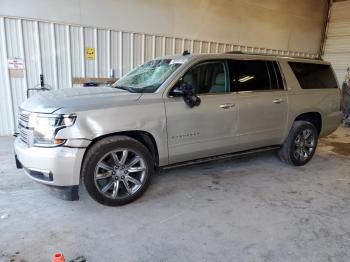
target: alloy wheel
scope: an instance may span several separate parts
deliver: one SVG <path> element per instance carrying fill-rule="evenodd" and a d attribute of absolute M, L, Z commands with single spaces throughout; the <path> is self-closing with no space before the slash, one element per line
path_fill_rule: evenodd
<path fill-rule="evenodd" d="M 147 168 L 146 161 L 136 152 L 132 150 L 123 148 L 123 149 L 113 150 L 103 156 L 97 163 L 94 174 L 94 182 L 99 192 L 110 199 L 121 199 L 135 194 L 142 186 L 146 181 L 146 176 Z"/>
<path fill-rule="evenodd" d="M 294 149 L 293 154 L 296 160 L 304 161 L 311 157 L 315 148 L 316 143 L 315 138 L 315 136 L 312 129 L 307 128 L 307 129 L 302 130 L 296 137 L 294 141 Z"/>

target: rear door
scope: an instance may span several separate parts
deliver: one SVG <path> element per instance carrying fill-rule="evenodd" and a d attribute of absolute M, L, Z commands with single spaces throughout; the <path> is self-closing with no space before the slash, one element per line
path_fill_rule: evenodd
<path fill-rule="evenodd" d="M 237 149 L 243 150 L 271 145 L 281 144 L 287 121 L 287 117 L 288 103 L 286 94 L 279 69 L 278 63 L 274 61 L 256 60 L 230 60 L 229 64 L 231 79 L 231 84 L 237 92 L 238 120 L 237 124 L 238 126 L 237 134 L 239 138 L 238 139 Z"/>

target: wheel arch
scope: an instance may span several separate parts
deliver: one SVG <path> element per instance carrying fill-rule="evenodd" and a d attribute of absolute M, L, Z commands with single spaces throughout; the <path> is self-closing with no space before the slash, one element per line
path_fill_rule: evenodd
<path fill-rule="evenodd" d="M 102 135 L 94 138 L 90 144 L 88 146 L 85 151 L 84 156 L 82 161 L 82 165 L 83 165 L 85 158 L 86 155 L 90 148 L 99 141 L 105 138 L 113 136 L 126 136 L 132 138 L 136 140 L 145 146 L 150 152 L 154 161 L 156 167 L 160 166 L 159 165 L 159 156 L 158 147 L 156 141 L 154 137 L 151 133 L 144 131 L 138 130 L 135 130 L 131 131 L 123 131 L 112 133 Z"/>
<path fill-rule="evenodd" d="M 318 112 L 305 112 L 307 113 L 302 113 L 297 116 L 294 120 L 294 122 L 297 121 L 301 120 L 310 122 L 311 123 L 315 126 L 318 132 L 318 134 L 320 134 L 322 130 L 322 115 Z"/>

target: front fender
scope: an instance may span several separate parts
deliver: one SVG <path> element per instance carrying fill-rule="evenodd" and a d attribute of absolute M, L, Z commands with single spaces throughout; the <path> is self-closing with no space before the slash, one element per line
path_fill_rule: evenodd
<path fill-rule="evenodd" d="M 163 100 L 161 99 L 152 99 L 149 102 L 147 99 L 143 102 L 135 105 L 103 109 L 92 110 L 80 112 L 77 112 L 77 118 L 75 123 L 73 126 L 59 130 L 56 136 L 57 139 L 67 139 L 70 145 L 79 145 L 88 146 L 91 142 L 93 140 L 99 137 L 121 132 L 136 131 L 143 131 L 152 135 L 157 145 L 159 156 L 159 165 L 162 166 L 168 164 L 167 132 L 166 131 L 166 119 Z"/>

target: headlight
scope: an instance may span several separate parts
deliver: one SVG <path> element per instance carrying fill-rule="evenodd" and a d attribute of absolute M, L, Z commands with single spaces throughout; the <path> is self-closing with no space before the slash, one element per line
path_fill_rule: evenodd
<path fill-rule="evenodd" d="M 33 128 L 33 142 L 34 146 L 38 146 L 49 147 L 61 145 L 65 142 L 65 140 L 55 139 L 56 134 L 60 129 L 71 126 L 74 124 L 76 118 L 76 114 L 66 115 L 55 115 L 35 114 L 31 114 L 29 120 L 29 127 Z"/>

